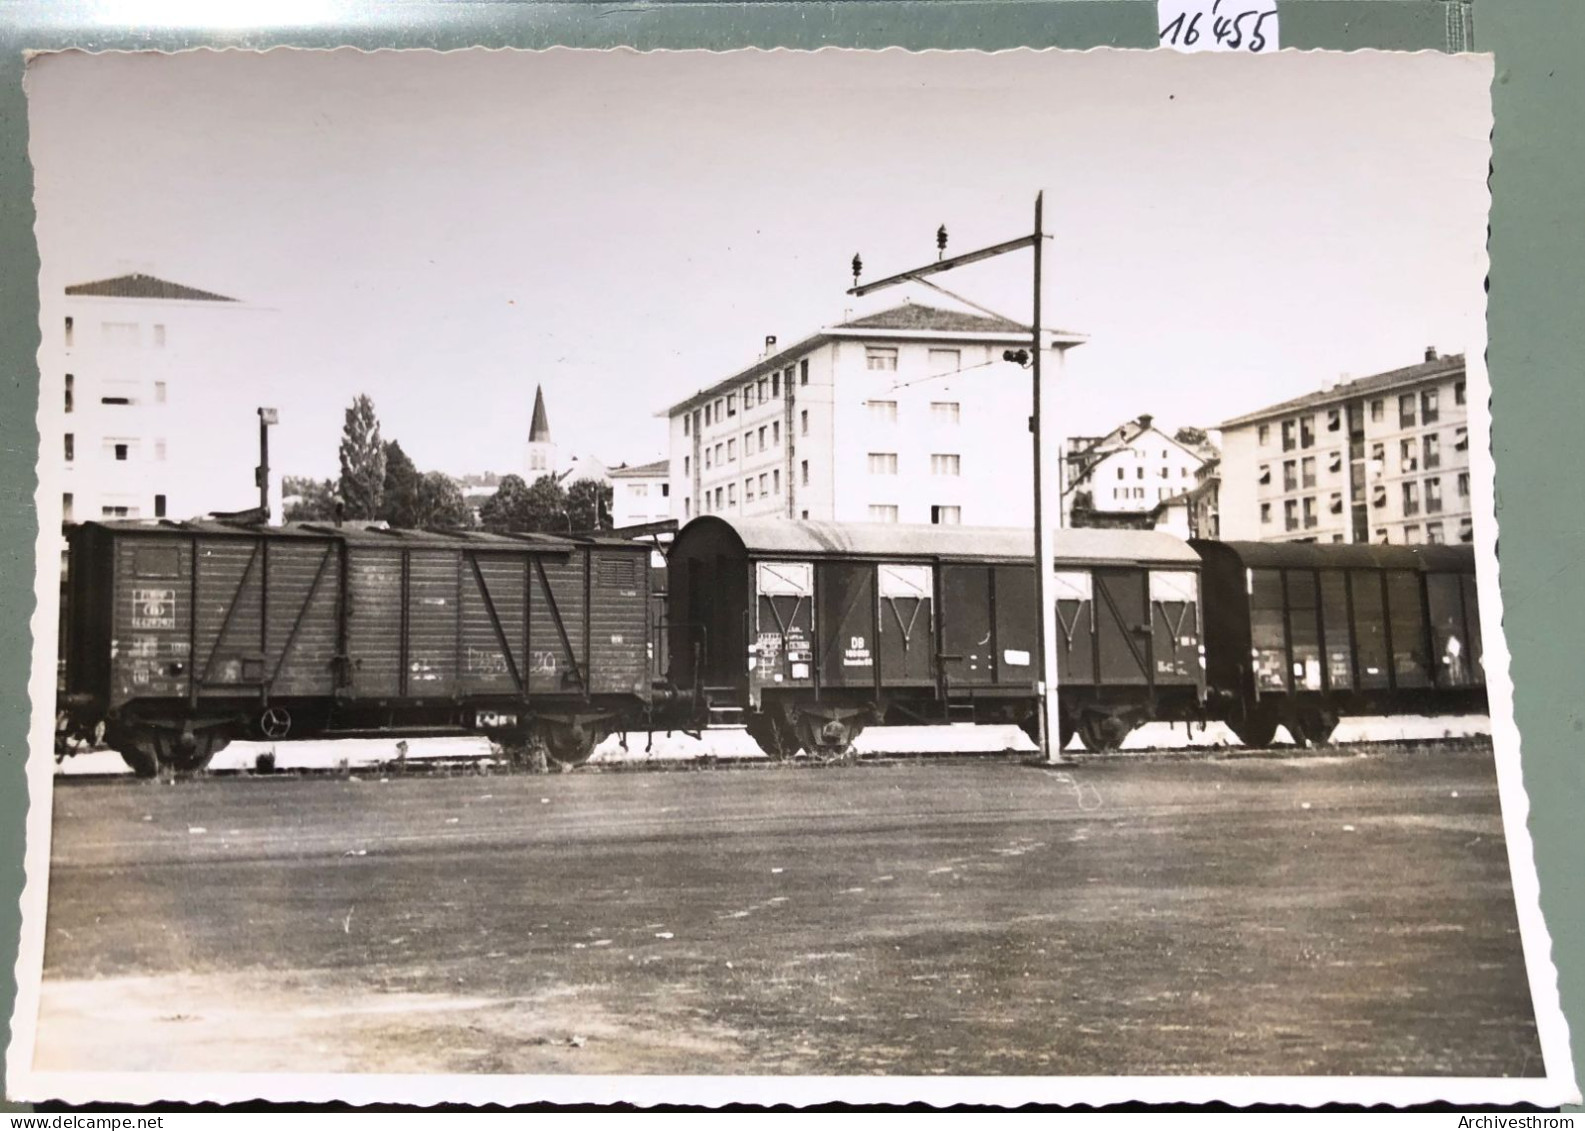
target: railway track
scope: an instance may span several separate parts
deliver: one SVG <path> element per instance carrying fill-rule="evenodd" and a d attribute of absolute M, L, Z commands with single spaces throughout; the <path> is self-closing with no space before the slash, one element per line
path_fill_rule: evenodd
<path fill-rule="evenodd" d="M 857 765 L 982 762 L 1075 768 L 1096 764 L 1135 762 L 1268 760 L 1286 761 L 1344 756 L 1367 757 L 1422 752 L 1427 754 L 1490 751 L 1490 736 L 1467 735 L 1437 739 L 1404 739 L 1365 741 L 1305 748 L 1288 745 L 1253 748 L 1232 746 L 1148 747 L 1101 755 L 1068 751 L 1064 762 L 1047 764 L 1026 751 L 924 751 L 876 752 L 829 760 L 803 756 L 777 761 L 758 754 L 703 755 L 692 757 L 652 757 L 634 753 L 619 761 L 595 761 L 570 771 L 586 774 L 740 772 L 782 772 L 842 768 Z M 496 754 L 411 759 L 403 763 L 393 759 L 350 766 L 277 768 L 271 769 L 228 768 L 205 771 L 201 778 L 255 780 L 299 778 L 364 779 L 375 777 L 449 777 L 475 775 L 526 776 L 532 772 L 517 768 Z M 56 786 L 116 783 L 134 786 L 141 782 L 128 772 L 57 775 Z"/>

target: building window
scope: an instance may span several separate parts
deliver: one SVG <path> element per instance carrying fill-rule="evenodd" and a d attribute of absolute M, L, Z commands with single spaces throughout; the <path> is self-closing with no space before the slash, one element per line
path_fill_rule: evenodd
<path fill-rule="evenodd" d="M 1318 524 L 1318 519 L 1314 496 L 1304 497 L 1302 508 L 1304 529 L 1314 529 Z"/>
<path fill-rule="evenodd" d="M 807 436 L 809 433 L 809 417 L 808 410 L 800 410 L 800 434 Z"/>
<path fill-rule="evenodd" d="M 68 414 L 72 413 L 74 406 L 74 375 L 66 373 L 65 377 L 64 400 L 64 412 Z"/>
<path fill-rule="evenodd" d="M 793 387 L 795 370 L 794 366 L 789 365 L 785 370 L 783 375 L 786 388 L 790 396 Z M 779 397 L 780 393 L 776 389 L 775 375 L 773 373 L 773 394 Z"/>
<path fill-rule="evenodd" d="M 799 382 L 800 386 L 807 386 L 809 382 L 809 361 L 805 359 L 800 361 L 799 366 Z M 808 517 L 806 512 L 805 517 Z"/>
<path fill-rule="evenodd" d="M 1343 512 L 1343 496 L 1341 492 L 1334 492 L 1330 494 L 1329 503 L 1329 512 L 1340 516 Z"/>
<path fill-rule="evenodd" d="M 1426 543 L 1436 545 L 1443 544 L 1445 540 L 1443 522 L 1427 522 L 1426 529 Z"/>
<path fill-rule="evenodd" d="M 669 489 L 670 483 L 660 483 L 660 492 L 662 497 L 669 497 Z"/>
<path fill-rule="evenodd" d="M 1145 476 L 1145 469 L 1141 466 L 1135 467 L 1136 475 L 1136 479 L 1143 479 Z"/>
<path fill-rule="evenodd" d="M 1423 464 L 1426 469 L 1433 469 L 1440 466 L 1440 436 L 1433 432 L 1423 435 Z"/>
<path fill-rule="evenodd" d="M 1282 451 L 1292 451 L 1296 446 L 1296 439 L 1295 432 L 1297 423 L 1293 420 L 1288 420 L 1283 422 L 1281 426 L 1282 436 Z"/>
<path fill-rule="evenodd" d="M 1454 403 L 1458 406 L 1462 406 L 1466 404 L 1466 382 L 1460 381 L 1454 385 Z"/>
<path fill-rule="evenodd" d="M 1400 469 L 1404 474 L 1418 470 L 1418 459 L 1417 446 L 1413 439 L 1405 439 L 1400 442 Z"/>
<path fill-rule="evenodd" d="M 714 509 L 717 513 L 723 509 L 725 496 L 723 488 L 717 487 L 714 492 Z"/>
<path fill-rule="evenodd" d="M 1314 416 L 1306 416 L 1300 419 L 1300 447 L 1307 449 L 1315 445 Z"/>
<path fill-rule="evenodd" d="M 781 394 L 781 375 L 779 371 L 771 374 L 771 396 L 774 398 L 779 398 Z"/>
<path fill-rule="evenodd" d="M 1401 428 L 1413 427 L 1416 422 L 1416 399 L 1413 393 L 1400 395 L 1399 402 L 1399 423 Z"/>
<path fill-rule="evenodd" d="M 101 404 L 107 406 L 129 406 L 134 403 L 130 397 L 113 395 L 109 396 L 103 396 L 99 399 Z"/>
<path fill-rule="evenodd" d="M 1134 497 L 1137 499 L 1143 499 L 1145 496 L 1145 488 L 1133 488 Z"/>
<path fill-rule="evenodd" d="M 736 458 L 736 443 L 735 439 L 729 439 L 726 443 L 726 457 L 728 462 L 735 462 Z"/>
<path fill-rule="evenodd" d="M 808 520 L 810 516 L 810 512 L 805 508 L 801 513 L 801 518 L 804 520 Z"/>
<path fill-rule="evenodd" d="M 769 398 L 770 378 L 766 377 L 762 377 L 758 380 L 757 391 L 757 403 L 763 404 L 767 402 Z"/>
<path fill-rule="evenodd" d="M 898 352 L 895 347 L 880 347 L 868 346 L 866 350 L 866 369 L 870 371 L 897 371 Z"/>
<path fill-rule="evenodd" d="M 1166 479 L 1170 478 L 1170 468 L 1164 467 L 1159 469 L 1159 477 L 1162 479 Z"/>
<path fill-rule="evenodd" d="M 1330 452 L 1328 464 L 1329 473 L 1336 474 L 1340 472 L 1343 464 L 1343 455 L 1341 450 Z"/>
<path fill-rule="evenodd" d="M 896 476 L 898 467 L 897 455 L 893 453 L 873 453 L 868 454 L 868 469 L 870 475 L 887 475 Z"/>
<path fill-rule="evenodd" d="M 1457 477 L 1456 486 L 1457 497 L 1464 499 L 1468 499 L 1470 495 L 1470 478 L 1468 472 L 1460 472 Z"/>
<path fill-rule="evenodd" d="M 686 477 L 691 474 L 691 457 L 685 455 L 684 460 L 684 476 Z"/>
<path fill-rule="evenodd" d="M 736 415 L 736 394 L 728 394 L 726 398 L 726 416 L 731 417 Z"/>
<path fill-rule="evenodd" d="M 124 518 L 137 517 L 136 509 L 125 505 L 108 505 L 101 507 L 101 516 L 105 518 Z"/>
<path fill-rule="evenodd" d="M 1328 410 L 1327 418 L 1328 420 L 1327 427 L 1328 432 L 1337 432 L 1341 430 L 1341 410 L 1336 408 Z"/>
<path fill-rule="evenodd" d="M 1263 486 L 1271 484 L 1271 468 L 1269 464 L 1260 464 L 1259 468 L 1258 483 Z M 1119 475 L 1121 478 L 1121 469 L 1119 469 Z"/>
<path fill-rule="evenodd" d="M 1384 420 L 1384 399 L 1375 399 L 1371 401 L 1370 410 L 1370 417 L 1372 422 L 1380 422 Z"/>
<path fill-rule="evenodd" d="M 956 477 L 960 475 L 960 454 L 931 454 L 931 475 L 942 476 Z"/>
<path fill-rule="evenodd" d="M 647 498 L 648 492 L 648 485 L 640 483 L 628 484 L 628 493 L 630 497 L 639 498 Z"/>
<path fill-rule="evenodd" d="M 719 424 L 725 419 L 725 400 L 721 398 L 717 398 L 715 402 L 715 413 L 716 423 Z"/>
<path fill-rule="evenodd" d="M 1372 469 L 1373 473 L 1379 475 L 1384 470 L 1385 462 L 1385 445 L 1382 441 L 1372 444 L 1371 455 Z"/>
<path fill-rule="evenodd" d="M 767 436 L 768 428 L 762 425 L 758 430 L 758 449 L 761 453 L 767 450 Z"/>
<path fill-rule="evenodd" d="M 1467 427 L 1460 426 L 1455 429 L 1455 450 L 1460 451 L 1468 451 L 1468 438 Z"/>
<path fill-rule="evenodd" d="M 1299 530 L 1298 501 L 1291 499 L 1284 502 L 1285 530 L 1290 532 Z"/>
<path fill-rule="evenodd" d="M 717 442 L 714 447 L 715 459 L 717 466 L 723 465 L 725 461 L 725 452 L 723 443 Z"/>
<path fill-rule="evenodd" d="M 682 418 L 683 424 L 683 433 L 685 437 L 691 436 L 690 416 L 686 413 L 684 413 Z"/>
<path fill-rule="evenodd" d="M 154 514 L 156 518 L 164 518 L 166 515 L 166 496 L 162 494 L 157 494 L 154 498 Z M 164 329 L 160 327 L 156 329 Z"/>
<path fill-rule="evenodd" d="M 704 448 L 704 465 L 705 469 L 709 469 L 713 467 L 712 454 L 712 450 L 709 448 Z"/>
<path fill-rule="evenodd" d="M 726 500 L 728 506 L 735 506 L 737 501 L 736 496 L 736 485 L 733 483 L 727 485 L 727 495 Z"/>
<path fill-rule="evenodd" d="M 1468 543 L 1472 541 L 1473 527 L 1471 517 L 1466 516 L 1460 519 L 1458 533 L 1458 538 L 1461 543 Z"/>
<path fill-rule="evenodd" d="M 767 489 L 769 478 L 767 473 L 760 473 L 758 481 L 759 493 L 761 497 L 768 497 L 769 493 Z"/>
<path fill-rule="evenodd" d="M 1263 525 L 1271 524 L 1272 516 L 1272 505 L 1269 503 L 1260 503 L 1260 520 Z"/>
<path fill-rule="evenodd" d="M 685 497 L 683 500 L 684 508 L 683 506 L 685 519 L 691 517 L 691 500 Z"/>
<path fill-rule="evenodd" d="M 1283 463 L 1283 488 L 1286 493 L 1298 490 L 1297 461 L 1289 460 Z"/>
<path fill-rule="evenodd" d="M 745 503 L 753 501 L 755 497 L 754 490 L 754 481 L 751 477 L 744 480 L 744 499 Z"/>
<path fill-rule="evenodd" d="M 708 404 L 704 406 L 704 425 L 709 426 L 712 422 L 712 406 Z"/>
<path fill-rule="evenodd" d="M 935 424 L 957 426 L 960 422 L 960 402 L 931 402 L 931 410 L 932 420 Z"/>
<path fill-rule="evenodd" d="M 1270 438 L 1270 426 L 1267 424 L 1262 424 L 1258 426 L 1258 442 L 1259 446 L 1268 446 Z"/>
<path fill-rule="evenodd" d="M 1121 480 L 1125 478 L 1125 469 L 1120 465 L 1116 470 L 1116 475 L 1117 479 Z"/>
<path fill-rule="evenodd" d="M 866 402 L 869 410 L 871 422 L 875 424 L 894 424 L 897 420 L 897 401 L 872 400 Z"/>
<path fill-rule="evenodd" d="M 64 436 L 64 459 L 69 462 L 74 460 L 75 445 L 74 442 L 74 434 L 67 432 Z"/>
<path fill-rule="evenodd" d="M 745 412 L 755 404 L 754 396 L 756 387 L 752 382 L 744 386 L 742 403 Z"/>
<path fill-rule="evenodd" d="M 1422 391 L 1421 398 L 1421 415 L 1423 424 L 1429 424 L 1437 422 L 1439 418 L 1438 392 L 1435 388 Z"/>
<path fill-rule="evenodd" d="M 898 523 L 898 509 L 896 505 L 887 504 L 879 505 L 873 504 L 868 507 L 869 520 L 873 522 L 884 523 Z"/>
<path fill-rule="evenodd" d="M 1317 482 L 1316 473 L 1316 461 L 1314 457 L 1304 457 L 1301 464 L 1302 478 L 1302 487 L 1307 489 L 1315 487 Z"/>
<path fill-rule="evenodd" d="M 1425 482 L 1425 508 L 1427 513 L 1441 513 L 1443 506 L 1440 478 L 1428 478 Z"/>
<path fill-rule="evenodd" d="M 778 469 L 772 471 L 772 481 L 774 494 L 779 497 L 781 495 L 780 470 Z"/>
<path fill-rule="evenodd" d="M 65 347 L 69 349 L 73 348 L 74 340 L 74 320 L 70 315 L 64 318 L 64 337 Z"/>
<path fill-rule="evenodd" d="M 1407 482 L 1402 484 L 1402 493 L 1403 513 L 1406 516 L 1419 514 L 1419 488 L 1417 482 Z"/>
<path fill-rule="evenodd" d="M 1404 532 L 1405 545 L 1417 545 L 1422 543 L 1422 536 L 1421 529 L 1418 524 L 1405 525 Z"/>
<path fill-rule="evenodd" d="M 958 372 L 961 368 L 961 352 L 956 349 L 930 349 L 928 355 L 928 362 L 931 375 L 936 376 L 943 376 Z"/>
<path fill-rule="evenodd" d="M 773 445 L 779 447 L 781 442 L 780 433 L 780 422 L 775 420 L 772 424 L 772 431 Z"/>
<path fill-rule="evenodd" d="M 753 441 L 755 434 L 751 431 L 745 433 L 743 439 L 743 450 L 745 459 L 754 452 Z"/>
<path fill-rule="evenodd" d="M 73 519 L 73 511 L 74 499 L 72 493 L 64 493 L 62 497 L 62 517 L 64 522 L 71 522 Z"/>
<path fill-rule="evenodd" d="M 961 524 L 961 507 L 953 505 L 939 505 L 931 507 L 931 518 L 932 524 L 945 525 L 956 525 Z"/>
<path fill-rule="evenodd" d="M 1387 505 L 1388 493 L 1386 485 L 1378 485 L 1373 489 L 1372 502 L 1374 508 L 1383 508 Z"/>
<path fill-rule="evenodd" d="M 806 486 L 810 483 L 809 468 L 809 460 L 802 460 L 800 467 L 800 480 L 801 484 Z"/>
<path fill-rule="evenodd" d="M 115 460 L 120 461 L 127 461 L 129 457 L 129 444 L 124 442 L 113 443 L 113 451 Z"/>

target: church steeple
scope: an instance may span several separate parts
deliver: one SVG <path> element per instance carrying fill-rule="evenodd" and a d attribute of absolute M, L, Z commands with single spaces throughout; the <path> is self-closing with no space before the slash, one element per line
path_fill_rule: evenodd
<path fill-rule="evenodd" d="M 541 386 L 536 386 L 536 393 L 532 416 L 529 439 L 529 443 L 551 443 L 550 429 Z"/>

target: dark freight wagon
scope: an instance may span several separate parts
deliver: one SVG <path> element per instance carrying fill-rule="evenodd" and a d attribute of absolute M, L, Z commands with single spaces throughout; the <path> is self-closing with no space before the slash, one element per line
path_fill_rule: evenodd
<path fill-rule="evenodd" d="M 206 521 L 85 524 L 72 530 L 66 681 L 62 702 L 66 731 L 84 736 L 98 732 L 140 773 L 202 767 L 226 742 L 243 737 L 280 740 L 324 735 L 490 733 L 511 740 L 544 742 L 553 758 L 581 762 L 609 730 L 646 718 L 651 698 L 649 549 L 619 540 L 406 531 L 304 524 L 272 527 Z"/>
<path fill-rule="evenodd" d="M 1268 745 L 1278 725 L 1286 725 L 1296 742 L 1326 742 L 1341 716 L 1485 713 L 1487 706 L 1473 548 L 1467 545 L 1395 546 L 1196 542 L 1192 544 L 1204 560 L 1209 679 L 1219 698 L 1214 707 L 1246 745 Z"/>
<path fill-rule="evenodd" d="M 936 526 L 854 525 L 774 520 L 729 522 L 712 516 L 696 519 L 678 534 L 669 556 L 670 677 L 681 687 L 695 688 L 716 721 L 741 721 L 768 754 L 843 750 L 868 725 L 960 722 L 1015 723 L 1033 731 L 1038 660 L 1032 536 L 1029 531 Z M 1058 531 L 1051 593 L 1059 619 L 1058 664 L 1064 743 L 1076 730 L 1091 749 L 1111 749 L 1147 718 L 1197 718 L 1204 693 L 1197 555 L 1171 536 L 1136 531 Z"/>

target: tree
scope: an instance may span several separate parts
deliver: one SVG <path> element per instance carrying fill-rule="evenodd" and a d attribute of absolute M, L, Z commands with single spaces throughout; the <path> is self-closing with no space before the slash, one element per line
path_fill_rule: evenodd
<path fill-rule="evenodd" d="M 282 480 L 282 498 L 293 500 L 285 505 L 284 521 L 292 522 L 329 521 L 335 519 L 337 498 L 336 483 L 331 480 L 320 480 L 304 477 L 285 476 Z"/>
<path fill-rule="evenodd" d="M 372 401 L 368 396 L 360 394 L 346 411 L 343 435 L 339 450 L 341 471 L 340 490 L 346 518 L 356 520 L 373 520 L 379 515 L 384 488 L 386 455 Z"/>
<path fill-rule="evenodd" d="M 1208 438 L 1206 430 L 1196 427 L 1186 426 L 1178 429 L 1173 438 L 1180 444 L 1190 448 L 1198 448 L 1207 444 Z"/>
<path fill-rule="evenodd" d="M 529 487 L 520 476 L 508 474 L 501 479 L 494 494 L 480 506 L 480 523 L 489 532 L 502 534 L 524 529 L 521 523 L 521 517 L 525 512 Z"/>
<path fill-rule="evenodd" d="M 380 502 L 375 517 L 397 528 L 414 529 L 424 527 L 421 498 L 422 475 L 395 440 L 384 443 L 384 471 Z"/>
<path fill-rule="evenodd" d="M 424 528 L 469 528 L 473 525 L 471 512 L 457 482 L 441 472 L 428 472 L 418 482 L 418 516 L 421 520 L 414 525 Z"/>
<path fill-rule="evenodd" d="M 612 486 L 592 479 L 580 479 L 573 483 L 566 492 L 566 505 L 572 529 L 578 531 L 606 530 L 613 528 L 612 509 L 614 494 Z"/>
<path fill-rule="evenodd" d="M 526 491 L 521 510 L 517 516 L 521 524 L 518 529 L 531 532 L 567 533 L 570 529 L 567 513 L 567 496 L 555 475 L 547 474 L 538 478 Z"/>

